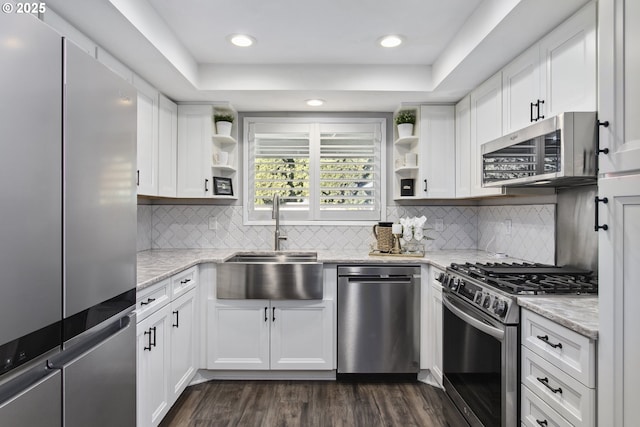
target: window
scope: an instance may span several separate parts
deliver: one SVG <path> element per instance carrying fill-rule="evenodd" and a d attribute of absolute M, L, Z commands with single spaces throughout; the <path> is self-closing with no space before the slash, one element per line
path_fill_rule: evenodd
<path fill-rule="evenodd" d="M 385 119 L 314 119 L 292 118 L 245 118 L 244 128 L 245 170 L 245 220 L 249 223 L 270 222 L 274 194 L 279 194 L 281 202 L 281 218 L 292 222 L 333 221 L 376 221 L 381 219 L 382 202 L 384 190 L 383 147 Z"/>

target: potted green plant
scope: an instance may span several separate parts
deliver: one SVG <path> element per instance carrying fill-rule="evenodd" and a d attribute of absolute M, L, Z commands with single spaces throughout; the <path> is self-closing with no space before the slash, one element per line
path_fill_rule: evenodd
<path fill-rule="evenodd" d="M 409 137 L 413 135 L 413 128 L 415 124 L 416 119 L 416 115 L 414 111 L 408 110 L 404 110 L 399 112 L 395 118 L 395 124 L 397 125 L 398 133 L 398 137 L 401 138 Z"/>
<path fill-rule="evenodd" d="M 214 116 L 214 120 L 216 127 L 216 133 L 220 135 L 229 136 L 231 135 L 232 124 L 234 120 L 234 115 L 230 113 L 215 113 Z"/>

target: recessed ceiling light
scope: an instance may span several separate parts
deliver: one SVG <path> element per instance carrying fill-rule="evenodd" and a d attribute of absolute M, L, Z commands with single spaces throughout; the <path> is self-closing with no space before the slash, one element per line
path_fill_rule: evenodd
<path fill-rule="evenodd" d="M 321 106 L 326 102 L 322 99 L 308 99 L 307 101 L 306 99 L 306 104 L 314 107 Z"/>
<path fill-rule="evenodd" d="M 228 40 L 233 44 L 236 46 L 241 47 L 248 47 L 252 45 L 257 41 L 251 36 L 243 34 L 234 34 L 229 36 L 228 35 Z"/>
<path fill-rule="evenodd" d="M 388 35 L 383 37 L 379 40 L 380 45 L 383 47 L 391 48 L 392 47 L 396 47 L 403 43 L 403 39 L 401 36 L 397 35 Z"/>

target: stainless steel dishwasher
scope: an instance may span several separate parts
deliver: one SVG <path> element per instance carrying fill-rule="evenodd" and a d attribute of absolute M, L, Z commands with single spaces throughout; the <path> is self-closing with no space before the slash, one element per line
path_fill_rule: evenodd
<path fill-rule="evenodd" d="M 338 266 L 338 374 L 356 374 L 413 373 L 419 371 L 420 267 L 408 266 L 359 266 Z"/>

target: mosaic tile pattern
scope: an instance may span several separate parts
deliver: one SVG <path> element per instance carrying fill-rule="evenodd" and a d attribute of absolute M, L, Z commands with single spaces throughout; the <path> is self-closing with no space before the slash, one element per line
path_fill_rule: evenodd
<path fill-rule="evenodd" d="M 273 225 L 243 225 L 242 206 L 154 205 L 153 209 L 152 222 L 152 248 L 236 248 L 269 250 L 273 247 Z M 433 224 L 436 218 L 442 218 L 445 226 L 442 232 L 428 230 L 427 235 L 435 239 L 428 242 L 428 249 L 475 249 L 477 245 L 477 207 L 426 207 L 422 206 L 404 207 L 388 207 L 387 216 L 389 221 L 394 221 L 401 217 L 425 215 L 428 219 L 428 227 L 435 228 Z M 335 225 L 316 226 L 312 225 L 284 225 L 281 232 L 289 238 L 282 245 L 284 250 L 331 249 L 349 249 L 368 250 L 373 238 L 371 226 Z M 215 217 L 217 221 L 217 230 L 209 230 L 209 217 Z"/>
<path fill-rule="evenodd" d="M 479 207 L 478 222 L 478 249 L 494 252 L 504 252 L 509 256 L 523 259 L 534 262 L 555 264 L 555 205 L 551 204 L 543 205 L 486 206 Z M 504 223 L 509 218 L 512 222 L 511 234 L 507 235 Z"/>
<path fill-rule="evenodd" d="M 427 216 L 427 235 L 435 240 L 427 242 L 427 250 L 451 250 L 476 249 L 503 252 L 512 257 L 543 263 L 555 263 L 555 205 L 491 206 L 387 206 L 387 217 L 389 221 L 397 221 L 400 217 Z M 273 248 L 273 225 L 243 225 L 242 206 L 180 205 L 140 205 L 138 209 L 138 250 L 199 248 L 208 249 L 242 248 L 249 250 L 269 250 Z M 284 225 L 281 231 L 289 238 L 281 244 L 284 250 L 368 250 L 373 239 L 370 226 L 306 225 L 302 226 Z M 512 220 L 512 230 L 510 235 L 505 234 L 504 223 L 506 219 Z M 435 219 L 443 219 L 443 231 L 435 231 Z M 209 230 L 209 220 L 213 216 L 217 221 L 217 230 Z"/>
<path fill-rule="evenodd" d="M 137 205 L 137 251 L 142 251 L 152 249 L 152 206 L 148 205 Z"/>

